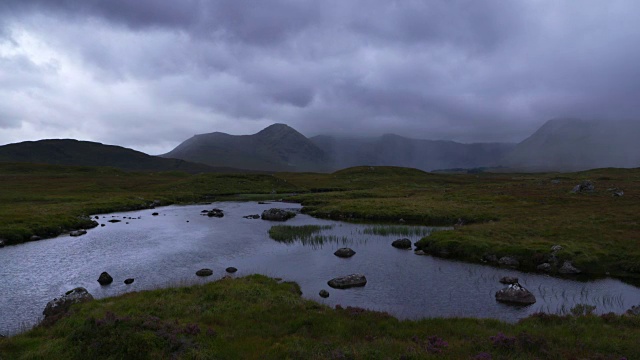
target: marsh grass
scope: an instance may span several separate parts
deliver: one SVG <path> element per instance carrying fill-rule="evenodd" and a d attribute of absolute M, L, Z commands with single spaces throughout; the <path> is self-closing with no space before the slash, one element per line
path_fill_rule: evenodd
<path fill-rule="evenodd" d="M 433 228 L 420 226 L 389 225 L 375 225 L 373 226 L 365 227 L 362 231 L 363 234 L 374 235 L 389 236 L 393 235 L 409 237 L 422 237 L 429 236 L 434 230 Z"/>
<path fill-rule="evenodd" d="M 303 225 L 299 226 L 281 225 L 276 225 L 271 227 L 268 231 L 270 238 L 279 242 L 288 243 L 292 243 L 297 240 L 306 241 L 310 241 L 314 236 L 316 234 L 324 230 L 331 229 L 334 225 Z"/>

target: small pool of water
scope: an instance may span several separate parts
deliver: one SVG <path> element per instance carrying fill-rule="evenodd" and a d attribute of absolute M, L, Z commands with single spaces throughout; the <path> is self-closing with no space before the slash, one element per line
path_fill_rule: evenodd
<path fill-rule="evenodd" d="M 598 313 L 615 312 L 620 313 L 640 303 L 640 289 L 614 279 L 605 279 L 582 282 L 485 266 L 416 255 L 412 251 L 395 249 L 391 245 L 392 240 L 406 236 L 384 236 L 367 234 L 364 229 L 372 226 L 318 219 L 301 214 L 283 224 L 290 225 L 332 225 L 319 234 L 333 239 L 322 244 L 280 243 L 269 238 L 268 231 L 271 226 L 284 223 L 242 218 L 273 207 L 299 209 L 299 205 L 283 203 L 260 204 L 245 202 L 225 202 L 208 205 L 172 206 L 149 210 L 100 215 L 99 222 L 106 225 L 89 230 L 87 235 L 77 237 L 63 236 L 0 249 L 0 334 L 14 334 L 28 329 L 40 320 L 42 311 L 48 301 L 77 286 L 83 286 L 96 298 L 119 295 L 125 292 L 211 281 L 224 276 L 226 267 L 233 266 L 239 269 L 235 277 L 258 273 L 297 282 L 301 286 L 304 297 L 328 305 L 356 306 L 388 312 L 399 318 L 448 317 L 479 317 L 515 321 L 538 311 L 562 314 L 578 303 L 595 305 Z M 503 276 L 518 276 L 522 285 L 536 295 L 537 303 L 526 307 L 515 307 L 495 302 L 495 292 L 505 287 L 497 281 Z M 365 287 L 340 290 L 328 288 L 327 280 L 352 273 L 364 273 L 369 281 Z M 343 246 L 351 247 L 357 254 L 351 258 L 345 259 L 334 256 L 334 251 Z M 201 216 L 200 211 L 214 207 L 222 209 L 225 215 L 222 219 Z M 100 286 L 96 280 L 102 271 L 108 271 L 114 278 L 112 285 Z M 201 268 L 213 268 L 214 275 L 207 278 L 197 278 L 194 273 Z M 326 288 L 331 296 L 323 300 L 317 293 Z M 132 277 L 136 281 L 130 285 L 123 284 L 124 279 Z M 421 236 L 416 235 L 408 237 L 415 243 Z M 122 220 L 117 223 L 108 223 L 112 219 Z"/>

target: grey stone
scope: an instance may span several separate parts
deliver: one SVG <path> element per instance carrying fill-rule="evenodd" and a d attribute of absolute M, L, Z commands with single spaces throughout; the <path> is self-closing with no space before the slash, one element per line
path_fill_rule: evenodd
<path fill-rule="evenodd" d="M 48 302 L 43 312 L 45 318 L 53 316 L 67 312 L 70 306 L 74 304 L 94 300 L 93 296 L 83 287 L 77 287 L 59 298 L 55 298 Z"/>
<path fill-rule="evenodd" d="M 581 273 L 581 270 L 580 270 L 574 266 L 573 265 L 571 261 L 565 261 L 562 266 L 558 269 L 558 272 L 562 274 L 577 274 Z"/>
<path fill-rule="evenodd" d="M 285 221 L 296 216 L 295 212 L 285 210 L 283 209 L 274 208 L 263 211 L 261 217 L 263 220 L 276 221 Z"/>
<path fill-rule="evenodd" d="M 87 231 L 85 230 L 78 230 L 70 232 L 70 236 L 75 237 L 81 236 L 87 234 Z"/>
<path fill-rule="evenodd" d="M 213 271 L 210 269 L 205 268 L 198 270 L 196 273 L 197 276 L 209 276 L 213 274 Z"/>
<path fill-rule="evenodd" d="M 366 285 L 367 281 L 364 275 L 360 274 L 352 274 L 347 276 L 335 278 L 329 281 L 328 280 L 328 285 L 333 288 L 344 289 L 352 287 L 361 287 Z"/>
<path fill-rule="evenodd" d="M 495 296 L 497 301 L 501 302 L 508 303 L 523 305 L 527 305 L 532 304 L 536 302 L 535 296 L 529 291 L 523 287 L 518 283 L 514 283 L 516 284 L 511 284 L 505 288 L 498 291 Z"/>
<path fill-rule="evenodd" d="M 403 249 L 411 249 L 412 245 L 411 240 L 407 239 L 408 238 L 404 238 L 402 239 L 398 239 L 394 241 L 393 241 L 391 245 L 396 248 Z"/>
<path fill-rule="evenodd" d="M 329 297 L 329 295 L 330 295 L 328 291 L 323 289 L 324 290 L 320 290 L 319 295 L 320 297 L 325 298 Z"/>
<path fill-rule="evenodd" d="M 593 192 L 595 188 L 593 184 L 590 180 L 587 180 L 583 181 L 574 187 L 571 191 L 574 193 L 583 192 Z"/>
<path fill-rule="evenodd" d="M 516 277 L 505 276 L 500 279 L 499 282 L 503 284 L 515 284 L 519 283 L 519 279 Z"/>
<path fill-rule="evenodd" d="M 633 306 L 628 310 L 626 312 L 627 315 L 638 316 L 640 316 L 640 305 L 637 305 Z"/>
<path fill-rule="evenodd" d="M 510 256 L 504 256 L 498 260 L 498 263 L 501 265 L 512 267 L 516 267 L 520 265 L 519 261 L 515 258 Z"/>
<path fill-rule="evenodd" d="M 238 271 L 238 269 L 234 267 L 228 267 L 224 270 L 228 273 L 234 273 Z"/>
<path fill-rule="evenodd" d="M 98 280 L 97 280 L 100 284 L 101 285 L 107 285 L 112 283 L 113 281 L 113 277 L 112 279 L 111 275 L 106 272 L 102 272 L 100 275 Z"/>
<path fill-rule="evenodd" d="M 353 250 L 349 248 L 341 248 L 334 252 L 334 254 L 335 256 L 343 258 L 348 258 L 356 254 L 357 253 Z"/>
<path fill-rule="evenodd" d="M 129 278 L 124 280 L 124 284 L 127 284 L 128 285 L 133 283 L 134 281 L 134 279 L 133 278 Z"/>
<path fill-rule="evenodd" d="M 208 211 L 207 216 L 209 217 L 213 217 L 220 218 L 224 217 L 224 214 L 222 210 L 217 208 L 211 209 L 213 210 Z"/>
<path fill-rule="evenodd" d="M 536 268 L 537 270 L 545 272 L 549 272 L 550 271 L 552 267 L 550 263 L 541 263 L 543 264 L 539 264 Z"/>

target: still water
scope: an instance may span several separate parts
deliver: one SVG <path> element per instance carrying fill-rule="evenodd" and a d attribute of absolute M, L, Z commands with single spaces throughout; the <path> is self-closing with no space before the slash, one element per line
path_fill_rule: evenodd
<path fill-rule="evenodd" d="M 288 225 L 333 225 L 331 229 L 323 230 L 322 234 L 335 237 L 337 241 L 321 245 L 283 244 L 269 238 L 268 229 L 280 223 L 242 217 L 274 207 L 299 209 L 299 205 L 280 203 L 262 204 L 243 202 L 224 202 L 207 205 L 172 206 L 149 210 L 101 215 L 98 221 L 106 226 L 92 229 L 83 237 L 64 236 L 0 249 L 0 334 L 11 335 L 28 329 L 40 320 L 42 311 L 48 301 L 75 287 L 83 286 L 96 298 L 114 296 L 125 292 L 211 281 L 224 276 L 226 267 L 233 266 L 239 269 L 235 277 L 258 273 L 297 282 L 301 286 L 304 297 L 329 305 L 356 306 L 388 312 L 399 318 L 446 317 L 479 317 L 515 321 L 537 311 L 564 313 L 577 303 L 596 305 L 598 313 L 620 312 L 640 303 L 640 289 L 613 279 L 581 282 L 424 256 L 415 255 L 412 251 L 395 249 L 390 245 L 392 241 L 403 236 L 382 236 L 365 234 L 364 229 L 370 226 L 317 219 L 301 214 L 284 223 Z M 535 294 L 537 303 L 527 307 L 515 307 L 495 302 L 494 294 L 504 286 L 497 281 L 506 275 L 519 277 L 521 284 Z M 369 281 L 365 287 L 340 290 L 329 288 L 326 283 L 333 277 L 363 272 Z M 347 260 L 332 255 L 334 251 L 346 245 L 355 250 L 357 254 Z M 222 218 L 201 217 L 200 211 L 214 207 L 222 209 L 226 215 Z M 115 280 L 110 286 L 100 286 L 96 280 L 102 271 L 108 271 Z M 197 278 L 194 273 L 201 268 L 214 269 L 214 275 L 207 278 Z M 318 291 L 325 288 L 331 293 L 328 299 L 319 298 Z M 122 284 L 125 278 L 136 278 L 132 285 Z M 112 219 L 122 220 L 117 223 L 108 223 Z M 409 237 L 414 243 L 420 236 Z"/>

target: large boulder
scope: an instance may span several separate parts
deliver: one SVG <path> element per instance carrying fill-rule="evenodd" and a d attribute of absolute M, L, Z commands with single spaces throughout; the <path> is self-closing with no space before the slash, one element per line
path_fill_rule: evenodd
<path fill-rule="evenodd" d="M 113 279 L 111 275 L 106 272 L 102 272 L 100 275 L 98 280 L 97 280 L 100 284 L 101 285 L 107 285 L 112 283 L 113 281 Z"/>
<path fill-rule="evenodd" d="M 497 301 L 507 303 L 526 305 L 532 304 L 536 302 L 535 296 L 529 291 L 523 287 L 518 283 L 514 283 L 501 290 L 498 291 L 495 296 Z"/>
<path fill-rule="evenodd" d="M 78 287 L 74 289 L 69 291 L 64 295 L 59 298 L 55 298 L 48 302 L 42 314 L 47 318 L 61 314 L 67 312 L 70 306 L 74 304 L 94 300 L 93 296 L 83 287 Z"/>
<path fill-rule="evenodd" d="M 351 274 L 351 275 L 335 278 L 328 281 L 328 285 L 333 288 L 344 289 L 354 287 L 361 287 L 366 285 L 367 281 L 364 275 L 360 274 Z"/>
<path fill-rule="evenodd" d="M 573 265 L 571 261 L 565 261 L 562 266 L 558 269 L 558 272 L 562 274 L 577 274 L 581 273 L 581 270 L 580 270 L 574 266 Z"/>
<path fill-rule="evenodd" d="M 356 254 L 357 253 L 353 250 L 349 248 L 341 248 L 334 252 L 334 254 L 335 256 L 343 258 L 348 258 Z"/>
<path fill-rule="evenodd" d="M 271 208 L 262 212 L 261 218 L 264 220 L 277 221 L 285 221 L 291 218 L 295 217 L 296 214 L 294 212 L 285 210 L 286 209 Z"/>
<path fill-rule="evenodd" d="M 391 245 L 396 248 L 403 249 L 411 249 L 412 245 L 411 240 L 407 239 L 408 238 L 404 238 L 402 239 L 398 239 L 394 241 L 393 241 Z"/>

